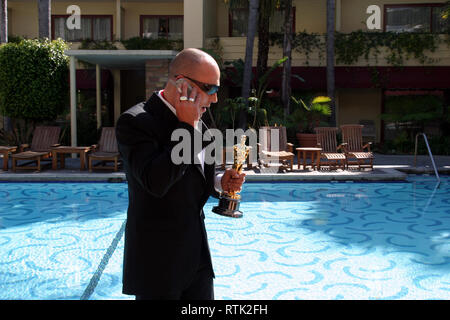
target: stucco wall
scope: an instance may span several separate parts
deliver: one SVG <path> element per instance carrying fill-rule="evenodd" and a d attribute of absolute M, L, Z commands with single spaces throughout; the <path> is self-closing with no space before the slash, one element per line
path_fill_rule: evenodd
<path fill-rule="evenodd" d="M 371 120 L 375 121 L 377 140 L 372 142 L 379 142 L 380 138 L 380 134 L 381 122 L 379 116 L 381 112 L 382 98 L 382 93 L 381 89 L 339 89 L 337 94 L 339 107 L 338 108 L 337 119 L 338 125 L 349 124 L 358 124 L 360 120 Z"/>

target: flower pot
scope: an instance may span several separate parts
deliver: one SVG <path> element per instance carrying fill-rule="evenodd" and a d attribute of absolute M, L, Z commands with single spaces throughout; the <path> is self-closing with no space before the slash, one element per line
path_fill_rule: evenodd
<path fill-rule="evenodd" d="M 317 143 L 317 134 L 313 133 L 297 133 L 296 136 L 298 141 L 299 147 L 316 147 Z"/>

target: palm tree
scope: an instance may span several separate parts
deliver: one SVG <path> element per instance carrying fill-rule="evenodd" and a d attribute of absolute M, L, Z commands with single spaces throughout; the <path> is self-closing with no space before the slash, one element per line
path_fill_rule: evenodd
<path fill-rule="evenodd" d="M 251 83 L 252 69 L 253 44 L 256 33 L 256 25 L 258 25 L 258 41 L 257 72 L 256 78 L 258 79 L 268 71 L 267 65 L 269 48 L 269 31 L 270 19 L 274 13 L 275 9 L 279 8 L 281 0 L 224 0 L 225 3 L 228 4 L 230 8 L 241 8 L 249 5 L 249 13 L 246 48 L 246 57 L 244 69 L 244 81 L 242 89 L 242 96 L 246 98 L 249 97 Z M 246 116 L 243 109 L 240 115 L 239 127 L 243 128 L 245 126 Z"/>
<path fill-rule="evenodd" d="M 7 0 L 0 0 L 0 43 L 6 43 L 8 39 L 7 38 L 8 34 L 7 27 L 8 18 L 7 20 Z"/>
<path fill-rule="evenodd" d="M 336 126 L 336 117 L 335 94 L 335 68 L 334 64 L 335 58 L 334 50 L 335 36 L 335 0 L 327 0 L 327 96 L 331 98 L 331 107 L 332 113 L 330 126 Z"/>
<path fill-rule="evenodd" d="M 245 57 L 243 77 L 242 84 L 242 89 L 241 94 L 245 101 L 248 106 L 248 99 L 250 95 L 251 86 L 252 78 L 252 68 L 253 54 L 254 40 L 256 33 L 256 27 L 258 20 L 259 0 L 224 0 L 225 3 L 229 5 L 230 8 L 240 8 L 249 5 L 249 14 Z M 239 115 L 239 121 L 238 126 L 243 129 L 245 129 L 247 121 L 247 113 L 245 109 L 241 109 Z"/>
<path fill-rule="evenodd" d="M 50 31 L 51 29 L 51 0 L 38 0 L 38 9 L 39 31 L 39 38 L 46 38 L 50 39 L 51 37 Z"/>
<path fill-rule="evenodd" d="M 441 12 L 441 17 L 442 19 L 450 21 L 450 1 L 447 1 L 444 5 Z M 443 31 L 445 32 L 450 32 L 450 24 L 448 21 L 446 25 L 446 30 Z"/>
<path fill-rule="evenodd" d="M 259 4 L 259 0 L 249 0 L 249 13 L 248 28 L 246 44 L 245 62 L 244 69 L 243 79 L 242 96 L 247 99 L 250 95 L 252 72 L 253 50 L 254 44 L 254 40 L 256 33 L 256 28 L 258 13 Z"/>
<path fill-rule="evenodd" d="M 8 22 L 7 11 L 7 0 L 0 0 L 0 44 L 3 43 L 7 43 L 8 41 L 8 31 L 7 26 Z M 4 129 L 7 133 L 11 131 L 11 121 L 9 117 L 4 116 L 3 119 L 4 125 Z"/>
<path fill-rule="evenodd" d="M 450 15 L 450 1 L 447 1 L 444 5 L 441 15 L 443 19 L 449 19 Z"/>
<path fill-rule="evenodd" d="M 291 62 L 292 40 L 293 36 L 292 25 L 292 0 L 285 0 L 283 1 L 285 13 L 284 29 L 283 52 L 283 57 L 287 57 L 286 61 L 283 65 L 282 83 L 281 94 L 281 100 L 283 104 L 284 108 L 284 114 L 285 120 L 289 116 L 290 110 L 291 82 Z"/>
<path fill-rule="evenodd" d="M 250 95 L 251 84 L 252 80 L 252 70 L 253 52 L 254 40 L 256 33 L 256 28 L 258 13 L 259 4 L 259 0 L 249 0 L 249 12 L 248 27 L 246 45 L 245 61 L 244 68 L 243 79 L 242 96 L 246 102 L 246 107 L 248 104 L 248 99 Z M 239 122 L 238 124 L 239 128 L 246 129 L 247 117 L 247 113 L 245 109 L 240 110 Z"/>
<path fill-rule="evenodd" d="M 258 46 L 257 71 L 256 73 L 258 78 L 265 74 L 268 69 L 267 60 L 268 62 L 269 44 L 269 32 L 270 20 L 273 15 L 274 11 L 280 7 L 280 0 L 260 0 L 259 12 L 258 31 Z"/>

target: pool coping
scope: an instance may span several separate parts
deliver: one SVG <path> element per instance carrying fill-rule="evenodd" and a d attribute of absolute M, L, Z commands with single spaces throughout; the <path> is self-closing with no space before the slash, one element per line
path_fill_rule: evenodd
<path fill-rule="evenodd" d="M 338 170 L 328 171 L 298 171 L 282 173 L 273 173 L 268 170 L 259 172 L 252 170 L 245 170 L 246 176 L 246 181 L 258 181 L 262 182 L 267 181 L 401 181 L 406 179 L 408 174 L 396 169 L 383 166 L 375 166 L 373 171 L 357 171 L 353 170 L 347 171 Z M 65 170 L 53 171 L 31 172 L 24 173 L 20 172 L 14 173 L 9 171 L 0 173 L 0 182 L 52 182 L 56 181 L 61 182 L 67 181 L 74 182 L 126 182 L 126 176 L 124 172 L 92 172 L 76 170 Z"/>

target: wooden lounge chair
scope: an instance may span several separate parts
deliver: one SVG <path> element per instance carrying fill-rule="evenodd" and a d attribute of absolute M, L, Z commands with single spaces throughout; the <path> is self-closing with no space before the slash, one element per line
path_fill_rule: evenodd
<path fill-rule="evenodd" d="M 350 165 L 358 165 L 358 169 L 360 170 L 363 168 L 369 168 L 373 170 L 373 162 L 374 156 L 370 149 L 372 142 L 363 143 L 363 134 L 362 136 L 363 125 L 355 124 L 350 124 L 348 125 L 341 125 L 340 127 L 342 134 L 343 142 L 347 144 L 345 144 L 345 148 L 347 167 Z"/>
<path fill-rule="evenodd" d="M 41 171 L 41 160 L 47 159 L 51 158 L 52 152 L 52 147 L 58 146 L 59 139 L 61 128 L 54 126 L 37 126 L 34 131 L 31 145 L 27 144 L 22 144 L 19 148 L 19 152 L 11 155 L 12 163 L 12 168 L 15 173 L 17 169 L 23 169 Z M 36 162 L 35 166 L 26 165 L 31 161 Z M 26 161 L 28 162 L 19 166 L 18 160 L 22 161 Z"/>
<path fill-rule="evenodd" d="M 363 142 L 365 142 L 374 141 L 376 138 L 376 130 L 375 121 L 373 120 L 360 120 L 358 124 L 361 125 L 363 125 L 362 130 L 362 134 Z"/>
<path fill-rule="evenodd" d="M 100 139 L 98 144 L 92 145 L 92 152 L 88 154 L 89 162 L 89 170 L 91 173 L 93 169 L 105 169 L 110 170 L 112 169 L 115 173 L 118 169 L 118 160 L 120 155 L 118 149 L 115 133 L 115 127 L 103 127 L 102 130 Z M 93 161 L 100 161 L 100 164 L 93 166 Z M 113 166 L 106 164 L 111 162 L 115 162 Z"/>
<path fill-rule="evenodd" d="M 260 135 L 259 143 L 257 144 L 258 148 L 258 162 L 261 167 L 268 167 L 272 164 L 279 165 L 279 170 L 283 171 L 287 169 L 291 171 L 293 170 L 294 157 L 293 148 L 293 144 L 287 142 L 287 138 L 286 127 L 261 127 L 259 131 Z M 276 134 L 272 136 L 272 131 L 278 130 L 278 136 L 279 138 L 277 142 L 271 141 L 272 137 L 276 137 Z"/>
<path fill-rule="evenodd" d="M 3 159 L 3 170 L 6 171 L 8 170 L 9 155 L 17 151 L 17 146 L 0 146 L 0 154 L 2 155 Z"/>
<path fill-rule="evenodd" d="M 338 167 L 345 171 L 346 162 L 346 158 L 344 150 L 344 144 L 337 145 L 337 139 L 336 135 L 339 128 L 333 127 L 316 127 L 314 129 L 317 135 L 317 147 L 322 148 L 319 161 L 319 171 L 322 166 L 327 166 L 331 169 L 337 169 Z"/>

